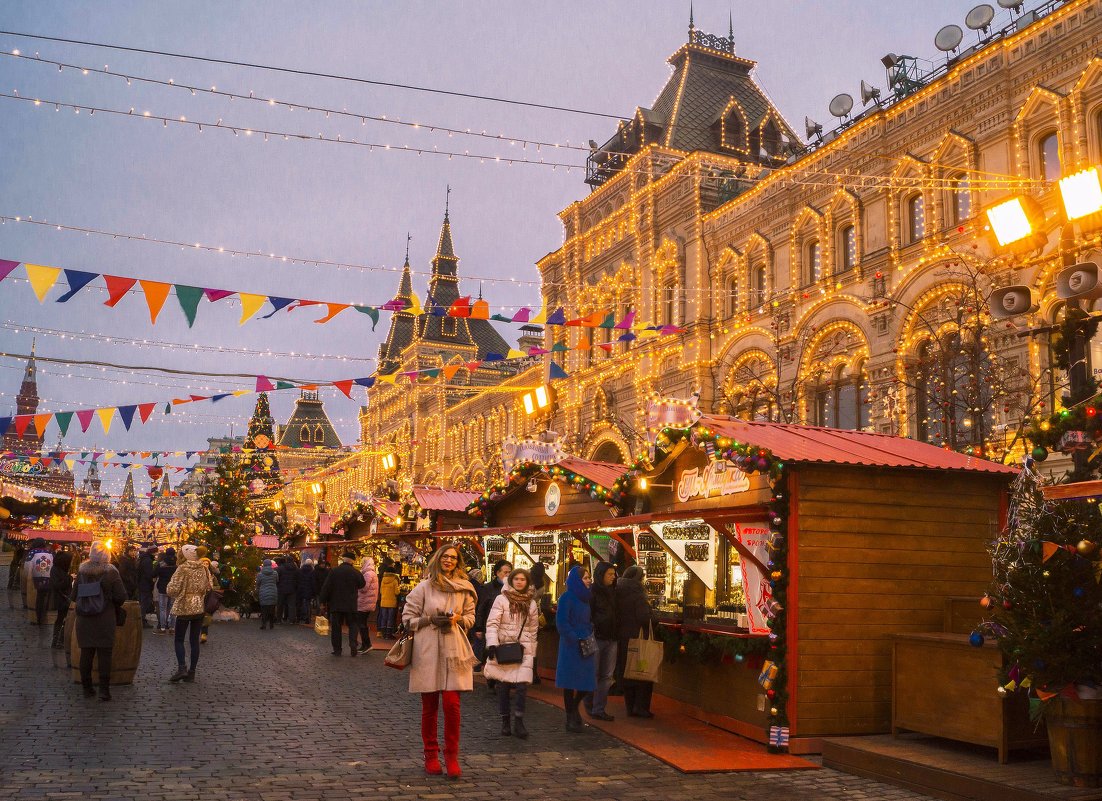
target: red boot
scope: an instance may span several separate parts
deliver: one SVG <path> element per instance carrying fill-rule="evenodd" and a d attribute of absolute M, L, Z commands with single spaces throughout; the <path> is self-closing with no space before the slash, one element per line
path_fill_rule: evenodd
<path fill-rule="evenodd" d="M 425 772 L 429 775 L 442 775 L 442 769 L 439 757 L 439 746 L 437 737 L 438 705 L 439 693 L 422 693 L 422 707 L 421 730 L 424 748 L 425 764 Z"/>
<path fill-rule="evenodd" d="M 460 778 L 461 770 L 458 760 L 461 716 L 460 709 L 460 697 L 458 691 L 443 691 L 444 719 L 444 748 L 445 766 L 448 778 L 454 780 Z"/>

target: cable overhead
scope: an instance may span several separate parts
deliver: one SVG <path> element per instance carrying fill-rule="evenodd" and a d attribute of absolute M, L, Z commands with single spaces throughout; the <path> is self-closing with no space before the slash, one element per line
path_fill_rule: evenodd
<path fill-rule="evenodd" d="M 337 74 L 311 70 L 254 63 L 150 49 L 11 31 L 0 30 L 1 35 L 55 42 L 194 61 L 219 64 L 289 74 L 429 93 L 554 111 L 619 120 L 631 117 L 564 106 L 449 90 Z"/>
<path fill-rule="evenodd" d="M 0 358 L 8 358 L 26 360 L 33 358 L 37 361 L 74 366 L 87 366 L 148 372 L 158 372 L 173 375 L 183 375 L 205 377 L 215 377 L 255 379 L 257 374 L 228 373 L 186 370 L 153 366 L 130 365 L 91 360 L 64 359 L 44 356 L 37 354 L 20 354 L 4 352 L 0 352 Z M 310 383 L 317 379 L 307 379 L 269 375 L 264 374 L 270 379 L 298 383 Z"/>

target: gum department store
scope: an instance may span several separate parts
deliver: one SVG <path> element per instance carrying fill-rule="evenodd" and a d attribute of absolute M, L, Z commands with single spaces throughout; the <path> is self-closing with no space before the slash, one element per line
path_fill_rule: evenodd
<path fill-rule="evenodd" d="M 1053 217 L 1060 202 L 1055 179 L 1102 162 L 1102 0 L 1045 3 L 1041 19 L 1024 18 L 983 47 L 966 48 L 931 74 L 914 76 L 904 60 L 889 69 L 888 95 L 825 135 L 814 128 L 805 145 L 753 79 L 754 62 L 736 53 L 734 37 L 708 35 L 690 26 L 688 41 L 668 59 L 673 73 L 650 107 L 641 107 L 591 154 L 587 177 L 591 194 L 560 211 L 564 244 L 538 261 L 546 310 L 564 308 L 568 319 L 607 314 L 682 328 L 676 335 L 625 343 L 608 327 L 554 326 L 522 332 L 520 348 L 566 343 L 572 350 L 551 355 L 569 376 L 554 382 L 551 413 L 536 421 L 526 416 L 519 392 L 485 390 L 546 384 L 547 368 L 537 357 L 521 368 L 491 365 L 469 372 L 463 363 L 510 347 L 486 320 L 395 314 L 380 354 L 380 373 L 453 365 L 449 381 L 377 383 L 361 416 L 362 442 L 398 455 L 400 483 L 480 490 L 502 477 L 501 440 L 549 428 L 562 434 L 567 451 L 588 460 L 629 463 L 645 451 L 644 404 L 649 393 L 685 399 L 698 392 L 701 411 L 893 433 L 963 448 L 984 443 L 991 454 L 1010 447 L 1025 410 L 1045 411 L 1060 403 L 1060 381 L 1048 365 L 1047 334 L 1028 335 L 1060 319 L 1063 307 L 1054 290 L 1054 275 L 1068 257 L 1058 233 L 1024 258 L 1001 253 L 985 234 L 981 211 L 1011 194 L 1029 194 Z M 1036 314 L 1008 325 L 967 299 L 1007 284 L 1028 284 L 1041 302 Z M 450 218 L 446 213 L 427 295 L 444 308 L 462 294 Z M 389 478 L 378 457 L 348 457 L 333 489 L 375 488 Z M 1076 257 L 1099 244 L 1098 234 L 1077 225 L 1072 232 Z M 1102 369 L 1102 348 L 1091 342 L 1093 369 Z M 408 266 L 397 295 L 412 292 Z"/>

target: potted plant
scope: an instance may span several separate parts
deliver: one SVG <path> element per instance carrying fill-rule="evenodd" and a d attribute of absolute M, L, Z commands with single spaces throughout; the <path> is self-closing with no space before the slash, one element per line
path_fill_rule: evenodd
<path fill-rule="evenodd" d="M 982 629 L 996 637 L 1005 657 L 999 693 L 1028 692 L 1032 714 L 1046 722 L 1056 776 L 1061 783 L 1089 787 L 1102 786 L 1102 566 L 1099 544 L 1102 540 L 1102 517 L 1097 503 L 1080 500 L 1054 501 L 1043 498 L 1040 479 L 1029 460 L 1013 486 L 1006 528 L 990 546 L 993 563 L 993 583 L 982 602 L 991 614 Z M 983 645 L 983 631 L 973 633 L 972 644 Z"/>

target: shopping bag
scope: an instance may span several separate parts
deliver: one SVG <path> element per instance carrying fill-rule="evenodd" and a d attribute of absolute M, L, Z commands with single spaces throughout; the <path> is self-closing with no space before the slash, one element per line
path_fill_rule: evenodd
<path fill-rule="evenodd" d="M 627 648 L 627 655 L 623 677 L 628 680 L 656 682 L 663 657 L 664 648 L 662 642 L 654 639 L 652 629 L 648 626 L 644 631 L 644 637 L 630 639 Z"/>
<path fill-rule="evenodd" d="M 391 648 L 384 659 L 384 664 L 389 667 L 402 670 L 411 664 L 413 655 L 413 637 L 407 633 L 401 637 Z"/>
<path fill-rule="evenodd" d="M 321 636 L 329 636 L 330 632 L 330 627 L 328 619 L 324 616 L 318 614 L 314 619 L 314 629 L 317 634 Z"/>

